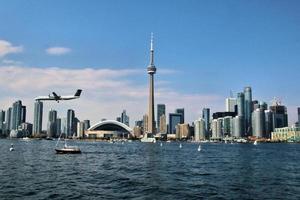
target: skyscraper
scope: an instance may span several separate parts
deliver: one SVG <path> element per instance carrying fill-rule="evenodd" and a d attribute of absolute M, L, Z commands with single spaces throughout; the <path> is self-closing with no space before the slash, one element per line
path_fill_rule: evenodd
<path fill-rule="evenodd" d="M 12 111 L 11 128 L 13 130 L 17 130 L 19 125 L 22 123 L 22 115 L 21 117 L 22 113 L 22 103 L 19 99 L 18 101 L 14 102 L 12 107 Z"/>
<path fill-rule="evenodd" d="M 298 107 L 298 122 L 300 125 L 300 107 Z"/>
<path fill-rule="evenodd" d="M 148 123 L 148 133 L 153 134 L 155 134 L 155 130 L 154 107 L 154 75 L 156 72 L 156 68 L 154 64 L 154 58 L 153 39 L 153 33 L 151 36 L 150 55 L 150 63 L 148 67 L 147 66 L 147 71 L 149 75 L 149 98 Z"/>
<path fill-rule="evenodd" d="M 6 114 L 5 125 L 6 134 L 10 132 L 9 131 L 11 130 L 11 117 L 12 109 L 10 106 L 7 110 Z"/>
<path fill-rule="evenodd" d="M 47 135 L 49 138 L 56 137 L 57 137 L 57 128 L 56 124 L 57 120 L 57 112 L 58 111 L 50 109 L 52 110 L 49 111 L 48 119 L 47 130 Z"/>
<path fill-rule="evenodd" d="M 195 141 L 205 140 L 206 139 L 205 120 L 201 118 L 197 120 L 194 123 L 194 133 Z"/>
<path fill-rule="evenodd" d="M 181 121 L 180 122 L 181 124 L 185 123 L 185 119 L 184 108 L 178 108 L 174 111 L 176 112 L 174 113 L 181 114 L 182 118 L 181 116 Z"/>
<path fill-rule="evenodd" d="M 21 109 L 21 123 L 25 123 L 26 121 L 26 106 L 22 106 Z"/>
<path fill-rule="evenodd" d="M 254 111 L 253 110 L 252 117 L 253 134 L 253 136 L 254 136 L 258 138 L 262 138 L 265 134 L 265 113 L 263 108 L 259 108 Z"/>
<path fill-rule="evenodd" d="M 5 125 L 4 127 L 5 123 L 5 111 L 4 110 L 0 110 L 0 136 L 2 136 L 4 134 L 5 130 Z"/>
<path fill-rule="evenodd" d="M 34 105 L 34 117 L 33 132 L 33 136 L 35 137 L 40 136 L 38 135 L 42 133 L 42 125 L 43 109 L 43 103 L 40 101 L 36 101 Z"/>
<path fill-rule="evenodd" d="M 241 136 L 244 137 L 248 135 L 245 132 L 245 96 L 243 92 L 242 94 L 242 92 L 237 94 L 237 112 L 238 110 L 237 115 L 241 118 L 238 120 L 241 120 L 243 124 L 240 128 L 242 128 Z"/>
<path fill-rule="evenodd" d="M 157 120 L 158 132 L 162 131 L 160 129 L 160 118 L 162 115 L 166 115 L 165 114 L 166 107 L 165 104 L 157 104 Z"/>
<path fill-rule="evenodd" d="M 160 133 L 165 134 L 167 133 L 167 128 L 166 119 L 166 115 L 164 114 L 160 116 L 160 126 L 159 124 L 160 130 L 159 129 Z"/>
<path fill-rule="evenodd" d="M 176 113 L 169 113 L 169 134 L 176 134 L 176 125 L 180 124 L 182 120 L 182 114 Z"/>
<path fill-rule="evenodd" d="M 271 133 L 273 130 L 273 112 L 269 110 L 265 110 L 264 113 L 265 111 L 265 135 L 263 137 L 267 138 L 271 138 Z"/>
<path fill-rule="evenodd" d="M 122 123 L 123 123 L 127 125 L 128 127 L 129 125 L 129 117 L 126 113 L 126 110 L 122 110 L 124 111 L 121 113 L 121 120 L 120 118 L 121 122 Z"/>
<path fill-rule="evenodd" d="M 148 127 L 149 129 L 148 123 L 149 119 L 147 114 L 146 113 L 143 117 L 143 132 L 144 136 L 148 131 Z"/>
<path fill-rule="evenodd" d="M 252 92 L 251 87 L 245 87 L 244 90 L 244 95 L 245 99 L 244 110 L 245 116 L 244 114 L 245 120 L 245 129 L 247 136 L 250 135 L 251 135 L 251 130 L 252 130 L 251 126 L 252 122 L 251 118 L 252 108 Z"/>
<path fill-rule="evenodd" d="M 237 105 L 237 101 L 236 98 L 226 98 L 225 103 L 226 112 L 235 112 L 235 106 Z"/>
<path fill-rule="evenodd" d="M 205 135 L 206 139 L 209 139 L 210 135 L 210 109 L 208 108 L 203 108 L 202 113 L 202 118 L 204 119 L 205 125 Z"/>
<path fill-rule="evenodd" d="M 276 127 L 277 128 L 287 127 L 288 125 L 288 121 L 287 108 L 283 105 L 281 105 L 281 103 L 277 101 L 275 101 L 269 108 L 273 113 L 273 131 Z"/>
<path fill-rule="evenodd" d="M 243 137 L 244 124 L 244 120 L 243 116 L 237 116 L 233 118 L 233 135 L 236 139 L 237 138 Z"/>
<path fill-rule="evenodd" d="M 67 133 L 66 133 L 68 137 L 74 136 L 73 135 L 75 132 L 75 125 L 78 125 L 76 124 L 75 123 L 75 114 L 74 110 L 70 109 L 68 109 L 67 114 L 67 122 L 66 127 L 67 129 Z"/>

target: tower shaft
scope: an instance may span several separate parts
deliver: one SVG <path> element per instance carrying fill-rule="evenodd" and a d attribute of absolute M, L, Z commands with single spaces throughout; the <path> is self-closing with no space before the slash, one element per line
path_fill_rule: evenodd
<path fill-rule="evenodd" d="M 149 99 L 148 122 L 148 132 L 154 134 L 155 130 L 154 115 L 154 78 L 153 74 L 150 74 L 149 81 Z"/>

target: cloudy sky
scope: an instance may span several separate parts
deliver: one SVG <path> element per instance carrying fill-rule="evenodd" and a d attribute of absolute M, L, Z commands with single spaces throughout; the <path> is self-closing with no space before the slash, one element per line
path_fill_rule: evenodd
<path fill-rule="evenodd" d="M 91 119 L 93 124 L 103 118 L 114 119 L 126 108 L 132 124 L 147 112 L 148 82 L 146 68 L 149 62 L 149 47 L 150 33 L 154 32 L 155 42 L 155 63 L 158 69 L 155 77 L 156 103 L 166 103 L 168 112 L 173 112 L 175 108 L 185 107 L 187 121 L 191 122 L 200 116 L 203 107 L 210 107 L 213 112 L 225 110 L 224 102 L 232 90 L 234 94 L 243 90 L 243 86 L 252 86 L 254 99 L 270 103 L 274 97 L 281 99 L 283 104 L 288 106 L 289 120 L 293 124 L 296 120 L 296 107 L 300 105 L 299 75 L 300 71 L 300 1 L 281 1 L 222 1 L 176 0 L 154 1 L 132 0 L 98 1 L 68 0 L 34 1 L 0 0 L 0 108 L 7 109 L 14 101 L 21 99 L 28 108 L 28 121 L 32 122 L 34 98 L 40 95 L 47 95 L 53 91 L 62 95 L 75 93 L 77 88 L 83 89 L 82 99 L 57 103 L 53 102 L 45 103 L 44 116 L 46 120 L 49 108 L 58 109 L 60 117 L 65 117 L 68 108 L 72 108 L 80 119 Z"/>

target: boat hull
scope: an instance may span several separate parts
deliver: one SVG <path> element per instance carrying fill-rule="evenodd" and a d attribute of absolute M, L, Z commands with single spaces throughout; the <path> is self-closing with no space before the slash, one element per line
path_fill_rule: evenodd
<path fill-rule="evenodd" d="M 68 149 L 64 148 L 62 149 L 55 149 L 56 153 L 59 154 L 80 154 L 81 152 L 81 150 L 79 149 Z"/>

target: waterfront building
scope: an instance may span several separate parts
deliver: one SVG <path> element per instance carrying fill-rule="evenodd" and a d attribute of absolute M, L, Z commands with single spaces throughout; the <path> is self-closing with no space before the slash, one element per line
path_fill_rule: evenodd
<path fill-rule="evenodd" d="M 39 137 L 42 132 L 42 125 L 43 109 L 43 103 L 40 101 L 36 101 L 34 105 L 34 115 L 33 132 L 33 137 Z"/>
<path fill-rule="evenodd" d="M 22 123 L 22 103 L 19 99 L 18 101 L 14 102 L 12 108 L 11 125 L 11 129 L 13 130 L 17 130 L 19 125 Z"/>
<path fill-rule="evenodd" d="M 187 139 L 190 135 L 190 129 L 189 124 L 177 124 L 176 127 L 176 132 L 175 130 L 176 135 L 176 139 Z"/>
<path fill-rule="evenodd" d="M 9 107 L 6 112 L 5 125 L 5 131 L 6 133 L 5 134 L 7 135 L 11 129 L 11 125 L 10 127 L 11 123 L 11 117 L 12 109 L 13 108 Z"/>
<path fill-rule="evenodd" d="M 121 112 L 121 123 L 123 123 L 127 125 L 128 127 L 129 125 L 129 117 L 126 113 L 126 110 L 123 110 L 122 114 Z"/>
<path fill-rule="evenodd" d="M 61 128 L 62 130 L 61 124 L 62 124 L 61 120 L 62 122 L 61 118 L 57 118 L 55 123 L 56 125 L 56 137 L 59 137 L 61 135 L 62 131 Z"/>
<path fill-rule="evenodd" d="M 143 134 L 145 135 L 148 131 L 149 126 L 148 125 L 148 116 L 146 113 L 143 117 Z"/>
<path fill-rule="evenodd" d="M 217 138 L 223 138 L 223 118 L 218 118 L 217 121 Z"/>
<path fill-rule="evenodd" d="M 169 113 L 169 134 L 176 134 L 176 126 L 177 124 L 181 124 L 182 120 L 182 114 L 180 113 Z"/>
<path fill-rule="evenodd" d="M 204 119 L 205 123 L 205 138 L 208 139 L 209 139 L 210 135 L 210 108 L 203 108 L 202 111 L 202 119 Z"/>
<path fill-rule="evenodd" d="M 271 133 L 271 140 L 273 141 L 290 142 L 300 142 L 300 127 L 284 127 L 282 128 L 275 128 L 274 132 Z"/>
<path fill-rule="evenodd" d="M 85 120 L 83 121 L 85 125 L 84 126 L 85 131 L 90 128 L 90 120 Z"/>
<path fill-rule="evenodd" d="M 235 98 L 229 97 L 231 98 L 226 98 L 225 103 L 226 112 L 236 112 L 235 107 L 236 109 L 237 103 L 237 99 Z"/>
<path fill-rule="evenodd" d="M 194 137 L 195 141 L 198 141 L 207 139 L 206 136 L 206 131 L 205 120 L 201 118 L 197 120 L 194 123 Z"/>
<path fill-rule="evenodd" d="M 263 137 L 267 138 L 271 138 L 271 133 L 273 130 L 273 112 L 270 110 L 266 110 L 264 111 L 265 115 L 265 135 Z"/>
<path fill-rule="evenodd" d="M 133 130 L 133 134 L 135 138 L 140 138 L 142 134 L 142 127 L 138 126 L 135 126 Z"/>
<path fill-rule="evenodd" d="M 61 121 L 61 129 L 62 135 L 63 133 L 66 137 L 67 135 L 67 118 L 62 118 Z"/>
<path fill-rule="evenodd" d="M 237 116 L 233 118 L 233 137 L 238 138 L 239 138 L 243 137 L 244 123 L 244 121 L 243 116 Z"/>
<path fill-rule="evenodd" d="M 216 139 L 218 137 L 217 128 L 218 124 L 218 120 L 217 119 L 213 119 L 211 123 L 212 137 L 212 139 Z"/>
<path fill-rule="evenodd" d="M 242 115 L 245 119 L 245 129 L 247 136 L 248 136 L 252 135 L 252 131 L 251 122 L 252 124 L 251 115 L 253 110 L 252 109 L 252 91 L 251 87 L 245 87 L 244 90 L 244 115 Z"/>
<path fill-rule="evenodd" d="M 288 121 L 287 108 L 279 102 L 278 101 L 274 101 L 272 105 L 269 109 L 273 112 L 273 131 L 276 128 L 288 127 Z"/>
<path fill-rule="evenodd" d="M 77 138 L 84 138 L 85 130 L 85 124 L 82 120 L 82 122 L 78 121 L 80 122 L 77 122 Z"/>
<path fill-rule="evenodd" d="M 66 135 L 67 133 L 67 137 L 72 137 L 74 135 L 75 131 L 75 111 L 71 109 L 68 109 L 67 114 L 67 122 L 66 126 L 67 130 Z"/>
<path fill-rule="evenodd" d="M 157 104 L 157 120 L 158 132 L 161 132 L 160 119 L 163 114 L 165 116 L 166 115 L 165 110 L 166 112 L 166 108 L 165 104 Z"/>
<path fill-rule="evenodd" d="M 227 116 L 223 118 L 223 136 L 232 136 L 232 128 L 233 130 L 232 123 L 232 118 L 231 116 Z"/>
<path fill-rule="evenodd" d="M 245 98 L 244 93 L 241 92 L 237 94 L 237 104 L 238 116 L 245 116 Z"/>
<path fill-rule="evenodd" d="M 174 111 L 176 112 L 174 113 L 181 114 L 181 119 L 180 123 L 183 124 L 184 124 L 185 120 L 184 108 L 178 108 Z"/>
<path fill-rule="evenodd" d="M 20 131 L 21 131 L 23 132 L 22 137 L 30 137 L 32 136 L 33 128 L 33 124 L 25 122 L 23 123 L 21 123 L 20 127 Z"/>
<path fill-rule="evenodd" d="M 0 110 L 0 136 L 3 136 L 5 131 L 5 111 L 4 110 Z"/>
<path fill-rule="evenodd" d="M 160 123 L 159 128 L 160 126 L 160 131 L 158 131 L 162 134 L 167 134 L 167 130 L 166 115 L 164 114 L 163 113 L 160 117 Z"/>
<path fill-rule="evenodd" d="M 154 75 L 156 72 L 156 68 L 154 64 L 154 56 L 153 39 L 153 35 L 151 35 L 150 55 L 150 63 L 147 68 L 147 71 L 149 75 L 149 99 L 148 118 L 148 128 L 147 132 L 151 134 L 155 134 L 155 130 L 154 107 Z"/>
<path fill-rule="evenodd" d="M 257 108 L 254 112 L 253 110 L 252 117 L 253 135 L 254 136 L 257 138 L 263 138 L 261 137 L 265 136 L 265 113 L 263 108 Z"/>
<path fill-rule="evenodd" d="M 114 120 L 104 120 L 106 121 L 102 121 L 90 127 L 85 133 L 86 137 L 92 139 L 113 139 L 117 138 L 119 139 L 124 138 L 128 138 L 133 135 L 133 130 L 125 124 Z"/>
<path fill-rule="evenodd" d="M 300 107 L 298 107 L 297 111 L 298 109 L 298 124 L 300 124 Z"/>
<path fill-rule="evenodd" d="M 57 128 L 56 124 L 57 116 L 57 112 L 58 111 L 50 109 L 52 110 L 50 110 L 48 116 L 47 131 L 47 137 L 51 138 L 53 137 L 57 137 L 57 133 L 56 128 Z"/>

